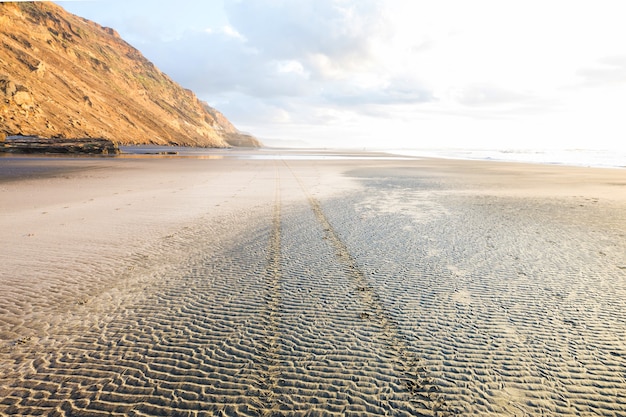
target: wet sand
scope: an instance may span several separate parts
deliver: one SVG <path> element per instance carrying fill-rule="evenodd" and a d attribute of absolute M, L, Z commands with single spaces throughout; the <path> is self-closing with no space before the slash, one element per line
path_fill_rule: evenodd
<path fill-rule="evenodd" d="M 495 415 L 588 415 L 625 416 L 626 408 L 626 170 L 429 159 L 382 158 L 378 155 L 282 151 L 280 156 L 245 151 L 219 159 L 173 158 L 109 159 L 0 159 L 0 233 L 2 244 L 0 274 L 0 415 Z"/>

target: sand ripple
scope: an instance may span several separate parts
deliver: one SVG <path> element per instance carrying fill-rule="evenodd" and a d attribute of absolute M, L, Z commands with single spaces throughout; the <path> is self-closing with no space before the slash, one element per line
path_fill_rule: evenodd
<path fill-rule="evenodd" d="M 281 189 L 300 187 L 284 167 L 276 170 L 273 205 L 224 219 L 222 223 L 200 224 L 165 237 L 157 248 L 143 248 L 151 262 L 162 257 L 159 268 L 143 267 L 128 272 L 124 289 L 136 294 L 95 322 L 56 344 L 12 343 L 3 353 L 18 364 L 4 380 L 0 396 L 3 415 L 67 414 L 73 415 L 430 415 L 442 405 L 435 402 L 436 393 L 419 366 L 420 359 L 409 354 L 388 311 L 360 272 L 331 227 L 316 200 L 310 198 L 308 206 L 281 203 Z M 99 313 L 106 302 L 99 297 L 76 308 Z M 134 258 L 140 266 L 147 261 Z"/>
<path fill-rule="evenodd" d="M 325 210 L 357 262 L 370 277 L 369 281 L 381 296 L 381 301 L 393 314 L 412 354 L 423 359 L 424 367 L 441 390 L 441 398 L 450 412 L 465 415 L 624 415 L 626 408 L 626 319 L 623 300 L 626 296 L 626 275 L 621 267 L 626 249 L 624 212 L 619 206 L 585 207 L 583 198 L 541 199 L 433 193 L 431 205 L 441 205 L 445 210 L 431 217 L 379 210 L 373 205 L 358 204 L 389 195 L 389 186 L 369 187 L 366 194 L 327 203 Z M 416 203 L 413 210 L 422 211 L 424 206 Z M 607 221 L 597 215 L 601 209 Z"/>
<path fill-rule="evenodd" d="M 24 255 L 18 270 L 34 275 L 27 281 L 14 274 L 4 284 L 14 298 L 0 306 L 0 366 L 0 415 L 116 415 L 247 416 L 270 415 L 389 415 L 406 416 L 493 415 L 625 415 L 626 399 L 626 251 L 624 207 L 573 196 L 548 198 L 469 192 L 467 184 L 449 182 L 447 175 L 416 176 L 409 170 L 361 169 L 358 161 L 350 175 L 362 184 L 358 188 L 343 180 L 340 193 L 325 193 L 339 175 L 312 162 L 277 162 L 269 160 L 247 164 L 233 187 L 223 187 L 209 198 L 211 187 L 180 191 L 187 199 L 164 198 L 207 208 L 203 216 L 195 211 L 169 233 L 136 241 L 136 246 L 115 257 L 115 243 L 108 240 L 90 246 L 101 248 L 104 256 L 97 262 L 47 264 Z M 62 248 L 50 248 L 52 254 L 64 255 Z"/>

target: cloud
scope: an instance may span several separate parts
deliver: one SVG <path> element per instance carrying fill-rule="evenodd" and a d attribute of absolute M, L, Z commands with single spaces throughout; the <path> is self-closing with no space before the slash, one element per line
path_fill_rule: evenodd
<path fill-rule="evenodd" d="M 333 88 L 323 95 L 327 102 L 342 106 L 359 108 L 365 106 L 380 105 L 417 104 L 437 101 L 432 91 L 427 88 L 417 80 L 403 77 L 390 76 L 381 79 L 379 83 L 369 86 L 362 86 L 357 83 L 349 84 L 335 83 Z"/>
<path fill-rule="evenodd" d="M 626 84 L 626 55 L 617 55 L 600 59 L 594 67 L 585 68 L 579 71 L 578 74 L 583 77 L 585 86 L 593 86 L 609 84 Z"/>
<path fill-rule="evenodd" d="M 241 2 L 226 0 L 225 7 L 228 24 L 220 28 L 206 28 L 200 31 L 189 30 L 168 41 L 148 42 L 142 48 L 146 55 L 157 62 L 160 68 L 175 79 L 201 96 L 209 96 L 230 91 L 254 97 L 267 99 L 285 97 L 310 97 L 312 101 L 323 100 L 332 104 L 357 106 L 360 102 L 381 104 L 430 100 L 431 94 L 422 87 L 415 87 L 394 79 L 394 75 L 387 73 L 375 53 L 373 46 L 388 34 L 388 22 L 381 18 L 382 3 L 378 1 L 312 0 L 297 2 L 282 0 L 258 0 Z M 376 79 L 376 86 L 364 86 L 361 81 L 367 78 Z"/>
<path fill-rule="evenodd" d="M 531 97 L 525 94 L 509 89 L 499 87 L 495 85 L 486 84 L 474 84 L 464 87 L 453 94 L 454 98 L 460 103 L 466 106 L 476 107 L 491 106 L 496 106 L 508 104 L 519 104 L 530 101 Z"/>
<path fill-rule="evenodd" d="M 237 127 L 245 129 L 246 125 L 273 125 L 289 123 L 293 122 L 293 116 L 297 106 L 290 100 L 280 99 L 273 99 L 269 100 L 251 97 L 245 94 L 228 92 L 230 93 L 213 95 L 209 103 L 212 106 L 219 109 L 224 115 L 236 114 L 240 123 Z"/>
<path fill-rule="evenodd" d="M 268 60 L 297 60 L 301 62 L 318 77 L 325 78 L 329 73 L 327 69 L 329 63 L 334 67 L 349 70 L 359 69 L 371 59 L 371 43 L 387 28 L 380 14 L 382 2 L 374 0 L 349 1 L 341 0 L 304 0 L 295 2 L 288 0 L 256 0 L 246 1 L 226 0 L 225 7 L 229 20 L 248 40 L 248 45 L 256 50 Z"/>
<path fill-rule="evenodd" d="M 303 96 L 311 93 L 314 89 L 309 79 L 309 75 L 301 63 L 295 60 L 268 60 L 247 46 L 246 42 L 240 38 L 227 33 L 202 31 L 186 34 L 179 39 L 162 43 L 147 45 L 144 48 L 147 57 L 158 56 L 158 64 L 161 69 L 184 86 L 191 89 L 201 96 L 211 97 L 213 95 L 228 92 L 245 94 L 254 97 L 267 98 L 289 96 Z"/>

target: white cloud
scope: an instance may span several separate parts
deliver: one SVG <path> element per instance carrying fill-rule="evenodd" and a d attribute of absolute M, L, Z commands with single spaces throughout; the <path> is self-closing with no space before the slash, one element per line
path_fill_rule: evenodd
<path fill-rule="evenodd" d="M 278 73 L 285 74 L 292 73 L 297 74 L 305 78 L 308 78 L 308 75 L 303 66 L 299 61 L 295 60 L 285 60 L 279 61 L 274 62 L 274 64 Z"/>
<path fill-rule="evenodd" d="M 480 84 L 470 84 L 459 90 L 451 93 L 455 100 L 464 105 L 469 106 L 477 106 L 481 107 L 509 105 L 517 105 L 522 104 L 530 100 L 530 96 L 519 92 L 510 90 L 492 84 L 482 83 Z"/>
<path fill-rule="evenodd" d="M 334 60 L 342 61 L 367 56 L 369 40 L 377 34 L 380 25 L 377 10 L 381 7 L 379 1 L 363 0 L 359 1 L 305 0 L 296 2 L 288 0 L 254 0 L 242 2 L 227 0 L 225 6 L 230 22 L 249 40 L 250 45 L 258 49 L 267 57 L 275 59 L 292 59 L 313 54 L 323 54 Z"/>
<path fill-rule="evenodd" d="M 584 78 L 586 86 L 593 86 L 605 84 L 626 84 L 626 54 L 623 55 L 606 57 L 599 60 L 592 66 L 579 70 L 578 74 Z"/>
<path fill-rule="evenodd" d="M 233 38 L 242 42 L 246 41 L 245 37 L 239 33 L 236 29 L 229 25 L 225 25 L 217 28 L 209 27 L 204 28 L 201 32 L 211 35 L 224 35 L 228 37 Z M 188 30 L 185 32 L 189 32 Z"/>

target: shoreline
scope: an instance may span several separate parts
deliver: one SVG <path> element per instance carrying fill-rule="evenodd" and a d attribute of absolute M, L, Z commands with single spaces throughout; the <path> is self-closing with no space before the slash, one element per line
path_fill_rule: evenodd
<path fill-rule="evenodd" d="M 243 147 L 219 148 L 203 148 L 179 146 L 139 145 L 119 145 L 119 153 L 12 153 L 8 152 L 0 153 L 0 159 L 15 157 L 70 158 L 124 158 L 128 159 L 149 158 L 187 158 L 210 159 L 233 158 L 288 158 L 294 155 L 307 155 L 311 158 L 336 157 L 336 155 L 343 155 L 339 158 L 372 156 L 403 158 L 425 158 L 457 160 L 505 162 L 541 165 L 581 167 L 611 169 L 626 169 L 626 151 L 603 149 L 468 149 L 445 148 L 388 149 L 384 148 L 374 149 L 290 148 L 270 147 L 248 148 Z"/>
<path fill-rule="evenodd" d="M 496 149 L 492 148 L 484 149 L 471 149 L 443 148 L 441 149 L 393 149 L 388 152 L 400 155 L 429 157 L 446 159 L 491 161 L 524 163 L 545 165 L 572 166 L 596 168 L 626 169 L 626 151 L 622 150 L 600 149 Z"/>

